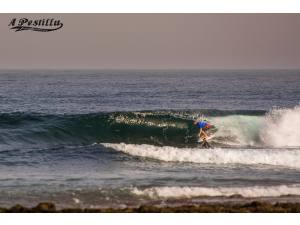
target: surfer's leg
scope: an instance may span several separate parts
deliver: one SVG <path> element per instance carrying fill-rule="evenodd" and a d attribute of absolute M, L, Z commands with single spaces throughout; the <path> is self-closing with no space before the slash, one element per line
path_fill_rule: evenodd
<path fill-rule="evenodd" d="M 205 148 L 207 148 L 207 145 L 208 143 L 205 138 L 204 138 L 202 142 L 202 145 L 201 146 Z"/>
<path fill-rule="evenodd" d="M 211 148 L 211 145 L 207 142 L 206 138 L 203 138 L 203 140 L 201 146 L 202 147 L 207 148 Z"/>
<path fill-rule="evenodd" d="M 198 134 L 199 139 L 203 138 L 202 137 L 202 134 L 201 129 Z"/>
<path fill-rule="evenodd" d="M 211 146 L 207 141 L 206 144 L 207 148 L 211 148 Z"/>

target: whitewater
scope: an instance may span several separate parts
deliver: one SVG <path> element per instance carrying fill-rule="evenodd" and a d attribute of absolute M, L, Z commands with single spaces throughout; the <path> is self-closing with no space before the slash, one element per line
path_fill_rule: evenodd
<path fill-rule="evenodd" d="M 262 197 L 277 197 L 287 195 L 300 195 L 300 185 L 296 184 L 294 185 L 287 185 L 269 186 L 235 187 L 186 187 L 188 186 L 180 187 L 155 187 L 143 189 L 139 188 L 132 188 L 131 192 L 137 195 L 144 196 L 148 196 L 151 198 L 189 198 L 203 196 L 227 196 L 239 195 L 243 197 L 249 198 Z"/>
<path fill-rule="evenodd" d="M 135 156 L 150 158 L 170 162 L 182 162 L 201 163 L 224 164 L 238 164 L 253 165 L 262 164 L 276 166 L 282 166 L 294 168 L 300 168 L 300 149 L 239 149 L 217 148 L 210 149 L 192 148 L 179 148 L 167 146 L 161 147 L 150 145 L 144 145 L 126 144 L 122 143 L 118 144 L 106 143 L 102 143 L 103 146 Z"/>
<path fill-rule="evenodd" d="M 262 116 L 232 115 L 221 117 L 214 117 L 210 118 L 212 123 L 218 128 L 216 135 L 217 139 L 222 137 L 227 138 L 227 144 L 244 146 L 273 147 L 277 148 L 284 147 L 300 147 L 300 107 L 297 106 L 292 108 L 276 108 L 272 109 Z"/>

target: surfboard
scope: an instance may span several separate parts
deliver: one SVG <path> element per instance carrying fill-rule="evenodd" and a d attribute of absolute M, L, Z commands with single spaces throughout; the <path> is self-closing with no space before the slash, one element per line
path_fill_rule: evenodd
<path fill-rule="evenodd" d="M 216 135 L 213 134 L 209 135 L 206 139 L 206 141 L 213 139 L 215 136 Z M 204 139 L 200 138 L 198 140 L 199 143 L 203 142 L 203 140 Z"/>

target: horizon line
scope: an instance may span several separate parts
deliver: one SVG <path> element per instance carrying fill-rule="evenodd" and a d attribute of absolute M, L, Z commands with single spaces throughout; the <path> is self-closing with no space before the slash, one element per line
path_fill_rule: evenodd
<path fill-rule="evenodd" d="M 153 70 L 151 71 L 158 70 L 162 71 L 181 70 L 300 70 L 300 68 L 0 68 L 0 71 L 7 70 L 54 70 L 58 71 L 58 70 L 62 71 L 85 70 L 146 70 L 144 71 L 149 70 L 147 71 Z"/>

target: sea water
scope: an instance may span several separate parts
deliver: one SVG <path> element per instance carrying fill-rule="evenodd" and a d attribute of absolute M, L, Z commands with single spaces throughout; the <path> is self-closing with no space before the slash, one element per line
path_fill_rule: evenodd
<path fill-rule="evenodd" d="M 9 206 L 20 203 L 26 206 L 33 206 L 42 201 L 52 201 L 59 207 L 120 207 L 152 203 L 166 204 L 171 201 L 182 202 L 199 200 L 197 201 L 225 201 L 228 196 L 237 195 L 243 198 L 274 198 L 300 202 L 300 71 L 291 70 L 97 70 L 58 71 L 54 70 L 1 70 L 0 78 L 0 206 Z M 201 149 L 197 142 L 197 129 L 192 122 L 203 115 L 217 128 L 214 139 L 211 141 L 212 149 Z"/>

